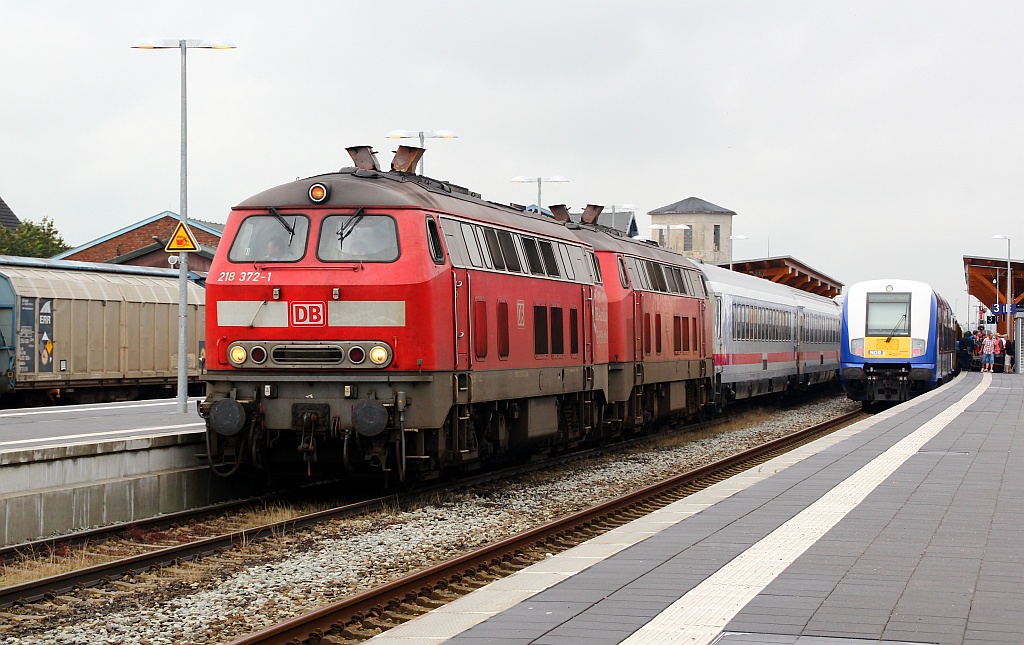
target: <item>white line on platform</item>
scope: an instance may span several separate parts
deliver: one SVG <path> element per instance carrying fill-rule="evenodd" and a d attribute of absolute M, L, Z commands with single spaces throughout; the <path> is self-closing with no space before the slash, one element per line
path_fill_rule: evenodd
<path fill-rule="evenodd" d="M 860 503 L 901 465 L 979 398 L 991 383 L 992 377 L 986 373 L 978 385 L 961 399 L 867 464 L 854 474 L 823 495 L 820 499 L 731 561 L 721 569 L 698 585 L 625 640 L 622 644 L 683 643 L 690 645 L 709 645 L 733 617 L 785 569 Z"/>
<path fill-rule="evenodd" d="M 45 442 L 45 445 L 52 445 L 56 441 L 62 443 L 71 439 L 93 438 L 106 436 L 111 437 L 117 435 L 131 434 L 136 437 L 140 432 L 147 433 L 166 430 L 178 430 L 186 428 L 200 428 L 205 427 L 205 423 L 199 422 L 194 423 L 126 429 L 122 430 L 79 434 L 9 441 L 4 441 L 0 442 L 0 448 L 7 446 L 13 446 L 17 444 L 24 444 Z"/>
<path fill-rule="evenodd" d="M 176 400 L 171 400 L 144 403 L 136 402 L 109 404 L 86 404 L 66 406 L 59 406 L 44 408 L 34 408 L 28 409 L 22 408 L 0 412 L 0 418 L 18 417 L 39 415 L 58 414 L 73 411 L 79 411 L 92 409 L 98 411 L 129 409 L 163 406 L 169 407 L 176 405 Z M 190 404 L 199 400 L 197 397 L 188 400 Z"/>

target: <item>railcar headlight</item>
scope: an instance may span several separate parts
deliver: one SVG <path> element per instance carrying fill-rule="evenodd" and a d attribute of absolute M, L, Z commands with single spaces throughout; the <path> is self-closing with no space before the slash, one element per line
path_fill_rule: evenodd
<path fill-rule="evenodd" d="M 321 183 L 316 183 L 309 187 L 308 195 L 311 201 L 315 203 L 321 203 L 329 197 L 330 190 L 328 185 Z"/>
<path fill-rule="evenodd" d="M 926 348 L 926 341 L 923 339 L 912 339 L 912 356 L 916 357 L 924 355 Z"/>
<path fill-rule="evenodd" d="M 247 357 L 247 353 L 244 347 L 238 346 L 234 346 L 229 351 L 229 358 L 231 362 L 237 365 L 243 364 Z"/>
<path fill-rule="evenodd" d="M 370 360 L 375 364 L 380 365 L 387 361 L 388 355 L 387 349 L 379 345 L 377 345 L 370 350 L 369 355 Z"/>
<path fill-rule="evenodd" d="M 857 338 L 850 341 L 851 353 L 857 356 L 864 356 L 864 338 Z"/>

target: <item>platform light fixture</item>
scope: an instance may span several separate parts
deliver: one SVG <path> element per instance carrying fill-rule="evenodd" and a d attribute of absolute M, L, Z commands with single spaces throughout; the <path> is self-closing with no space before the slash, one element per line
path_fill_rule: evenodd
<path fill-rule="evenodd" d="M 237 47 L 231 42 L 221 39 L 147 39 L 136 43 L 131 47 L 138 49 L 179 49 L 181 53 L 181 111 L 180 128 L 181 132 L 180 155 L 180 220 L 187 228 L 187 94 L 186 53 L 188 49 L 233 49 Z M 187 397 L 188 381 L 187 370 L 188 300 L 187 295 L 188 253 L 182 251 L 179 255 L 179 318 L 178 351 L 177 412 L 183 414 L 187 412 Z"/>
<path fill-rule="evenodd" d="M 559 183 L 570 182 L 566 177 L 559 175 L 544 177 L 530 177 L 521 175 L 512 178 L 509 182 L 516 183 L 537 183 L 537 200 L 536 204 L 539 209 L 544 207 L 542 206 L 541 191 L 542 183 L 554 182 Z"/>
<path fill-rule="evenodd" d="M 737 240 L 744 240 L 749 238 L 744 235 L 741 234 L 737 235 L 733 235 L 729 236 L 730 242 L 730 259 L 729 268 L 731 272 L 733 269 L 733 246 L 732 241 Z"/>
<path fill-rule="evenodd" d="M 418 138 L 419 140 L 421 149 L 425 147 L 425 139 L 430 138 L 453 139 L 459 137 L 453 130 L 421 130 L 417 131 L 399 130 L 393 130 L 386 134 L 385 137 L 394 139 L 401 138 Z M 418 174 L 424 176 L 424 164 L 423 159 L 421 156 L 418 167 Z"/>
<path fill-rule="evenodd" d="M 1006 291 L 1007 341 L 1013 341 L 1013 318 L 1010 314 L 1012 293 L 1012 276 L 1011 253 L 1011 236 L 1002 234 L 993 235 L 991 239 L 1005 239 L 1007 244 L 1007 270 Z"/>

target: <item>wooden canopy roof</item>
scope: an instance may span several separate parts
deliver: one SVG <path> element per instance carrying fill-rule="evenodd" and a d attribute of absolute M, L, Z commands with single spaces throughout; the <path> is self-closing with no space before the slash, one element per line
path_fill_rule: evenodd
<path fill-rule="evenodd" d="M 841 292 L 844 284 L 806 265 L 790 256 L 782 256 L 733 262 L 731 266 L 734 271 L 756 276 L 815 294 L 831 298 L 838 296 Z M 728 267 L 729 263 L 718 265 Z"/>
<path fill-rule="evenodd" d="M 1024 263 L 1013 259 L 963 256 L 965 276 L 969 295 L 976 298 L 990 310 L 994 304 L 1005 304 L 1007 289 L 1006 281 L 1009 267 L 1011 280 L 1011 301 L 1020 306 L 1024 284 Z M 1007 316 L 997 316 L 998 333 L 1007 333 L 1006 324 Z M 971 321 L 972 327 L 977 321 Z"/>

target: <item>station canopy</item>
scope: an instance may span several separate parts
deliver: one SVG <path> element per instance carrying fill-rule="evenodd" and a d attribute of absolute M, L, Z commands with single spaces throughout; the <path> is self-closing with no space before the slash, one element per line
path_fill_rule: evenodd
<path fill-rule="evenodd" d="M 963 256 L 965 276 L 969 295 L 974 297 L 990 310 L 996 304 L 1005 305 L 1007 297 L 1007 274 L 1009 268 L 1011 293 L 1010 297 L 1013 304 L 1020 305 L 1024 283 L 1024 263 L 1012 259 L 1002 258 Z M 997 316 L 997 332 L 1007 334 L 1006 323 L 1007 316 Z M 973 326 L 977 321 L 972 318 L 969 324 Z"/>
<path fill-rule="evenodd" d="M 781 256 L 761 259 L 755 259 L 719 264 L 718 266 L 727 267 L 731 266 L 732 270 L 762 278 L 818 295 L 833 298 L 840 294 L 844 284 L 814 269 L 790 256 Z"/>

